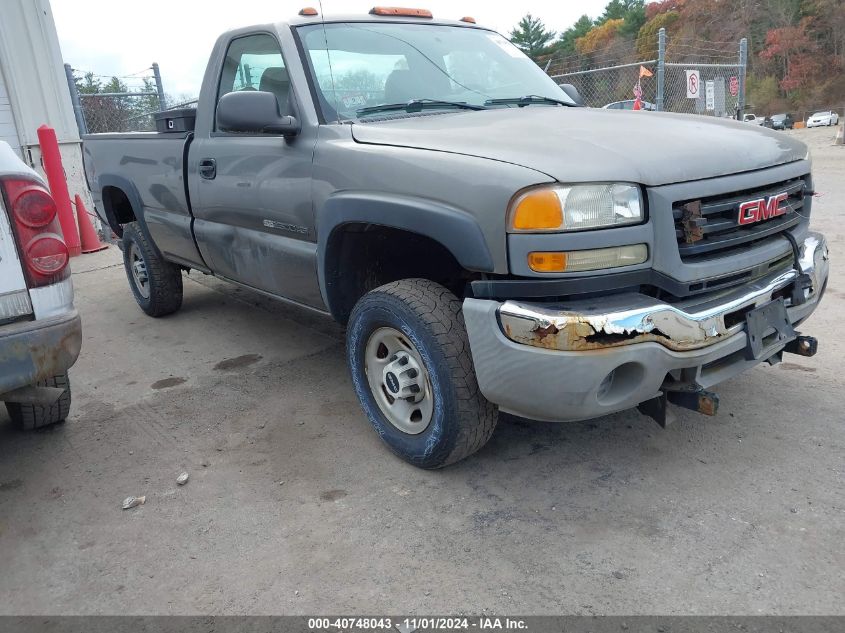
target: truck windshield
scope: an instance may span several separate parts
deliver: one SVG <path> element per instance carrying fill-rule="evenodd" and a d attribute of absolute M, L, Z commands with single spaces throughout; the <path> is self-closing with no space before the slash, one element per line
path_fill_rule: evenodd
<path fill-rule="evenodd" d="M 310 24 L 298 29 L 314 81 L 320 106 L 327 121 L 362 119 L 373 116 L 437 109 L 467 111 L 489 107 L 523 107 L 527 105 L 542 107 L 556 107 L 575 104 L 538 66 L 501 35 L 484 29 L 430 24 L 384 23 L 350 23 Z M 425 103 L 425 108 L 380 108 L 409 102 Z"/>

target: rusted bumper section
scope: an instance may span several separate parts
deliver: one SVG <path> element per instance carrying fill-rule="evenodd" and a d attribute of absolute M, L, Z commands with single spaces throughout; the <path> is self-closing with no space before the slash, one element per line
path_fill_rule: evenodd
<path fill-rule="evenodd" d="M 64 374 L 76 361 L 80 352 L 82 340 L 81 321 L 77 312 L 73 310 L 63 315 L 47 319 L 17 323 L 0 327 L 0 400 L 3 400 L 3 394 L 12 390 L 31 385 L 55 375 Z"/>
<path fill-rule="evenodd" d="M 471 298 L 464 301 L 463 311 L 479 388 L 486 398 L 507 412 L 529 418 L 553 421 L 583 420 L 631 408 L 661 395 L 667 377 L 691 379 L 698 388 L 706 390 L 737 375 L 767 359 L 748 355 L 749 342 L 745 314 L 776 299 L 785 303 L 788 321 L 795 326 L 809 316 L 817 306 L 828 277 L 827 247 L 822 236 L 811 234 L 801 248 L 801 271 L 810 278 L 809 288 L 795 284 L 800 275 L 794 269 L 744 286 L 742 291 L 709 295 L 704 303 L 670 306 L 636 294 L 609 296 L 552 308 L 542 304 L 518 304 Z M 799 286 L 803 295 L 795 296 Z"/>
<path fill-rule="evenodd" d="M 549 349 L 567 351 L 585 351 L 623 346 L 652 341 L 675 351 L 686 351 L 706 347 L 744 330 L 746 313 L 783 295 L 787 308 L 797 303 L 788 291 L 799 277 L 797 268 L 785 272 L 769 275 L 729 293 L 671 305 L 637 293 L 614 295 L 604 299 L 593 299 L 551 306 L 507 301 L 498 310 L 502 331 L 510 339 L 518 343 Z M 810 234 L 801 248 L 801 269 L 811 277 L 812 285 L 804 291 L 803 303 L 815 303 L 828 277 L 828 250 L 823 237 L 818 234 Z"/>

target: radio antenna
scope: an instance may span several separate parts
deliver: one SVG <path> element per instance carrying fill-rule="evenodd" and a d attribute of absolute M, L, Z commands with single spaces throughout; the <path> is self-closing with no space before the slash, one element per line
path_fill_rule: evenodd
<path fill-rule="evenodd" d="M 332 107 L 335 113 L 337 122 L 340 123 L 339 115 L 339 111 L 337 107 L 337 98 L 329 49 L 327 35 L 327 31 L 325 21 L 325 17 L 322 0 L 318 0 L 320 11 L 320 18 L 323 30 L 325 47 L 329 71 L 331 86 L 332 96 L 334 103 Z"/>

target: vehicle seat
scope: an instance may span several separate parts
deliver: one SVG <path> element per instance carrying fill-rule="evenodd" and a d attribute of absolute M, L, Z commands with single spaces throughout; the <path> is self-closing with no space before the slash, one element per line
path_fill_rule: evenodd
<path fill-rule="evenodd" d="M 450 92 L 449 77 L 437 68 L 427 67 L 416 73 L 408 69 L 395 69 L 387 77 L 384 88 L 384 103 L 402 103 L 415 99 L 425 98 L 436 99 L 447 99 Z"/>
<path fill-rule="evenodd" d="M 272 93 L 276 96 L 279 106 L 280 113 L 284 115 L 289 114 L 290 108 L 289 102 L 290 90 L 290 83 L 289 76 L 285 68 L 281 67 L 268 67 L 262 74 L 259 85 L 259 90 Z"/>
<path fill-rule="evenodd" d="M 385 82 L 384 89 L 384 103 L 403 103 L 415 98 L 420 98 L 420 93 L 418 82 L 409 69 L 394 69 L 388 76 Z"/>

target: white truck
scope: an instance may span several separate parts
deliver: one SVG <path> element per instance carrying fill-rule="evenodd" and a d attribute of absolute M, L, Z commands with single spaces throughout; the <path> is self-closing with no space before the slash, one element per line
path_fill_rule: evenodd
<path fill-rule="evenodd" d="M 0 400 L 5 403 L 12 421 L 21 428 L 32 429 L 63 421 L 68 415 L 71 399 L 68 369 L 75 363 L 81 348 L 81 320 L 73 305 L 73 288 L 70 274 L 68 249 L 63 239 L 54 201 L 41 177 L 21 161 L 7 143 L 0 142 Z"/>

